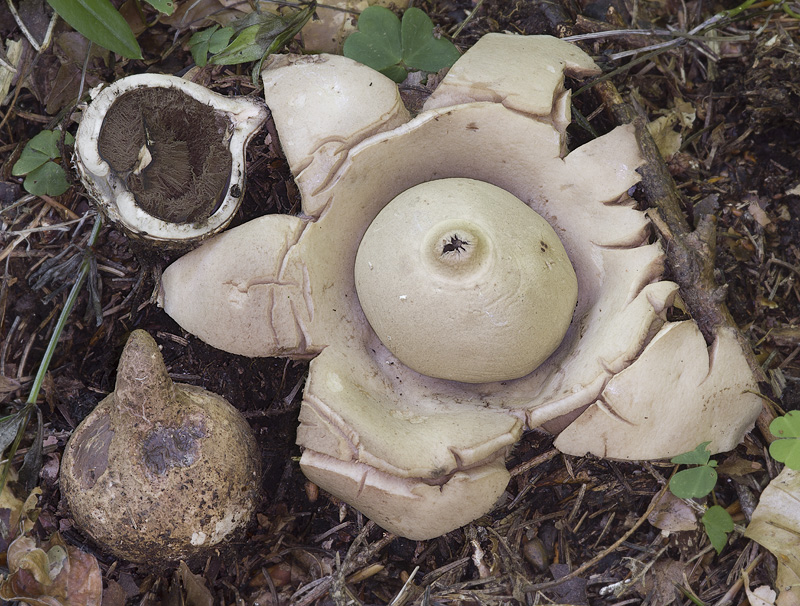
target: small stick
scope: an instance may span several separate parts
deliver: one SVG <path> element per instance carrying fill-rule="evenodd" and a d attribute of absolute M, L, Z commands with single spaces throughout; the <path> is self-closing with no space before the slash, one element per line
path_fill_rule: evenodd
<path fill-rule="evenodd" d="M 555 587 L 563 583 L 580 575 L 598 563 L 609 554 L 616 550 L 621 545 L 647 520 L 649 516 L 663 497 L 669 485 L 665 484 L 644 513 L 628 531 L 614 543 L 591 559 L 562 577 L 553 581 L 535 584 L 524 587 L 525 593 L 530 593 L 536 591 L 541 591 Z"/>
<path fill-rule="evenodd" d="M 597 83 L 596 89 L 605 105 L 620 124 L 634 124 L 638 143 L 646 163 L 637 170 L 642 176 L 643 191 L 652 210 L 647 213 L 664 242 L 665 253 L 675 281 L 679 284 L 682 297 L 708 343 L 712 343 L 718 328 L 732 329 L 753 373 L 759 382 L 767 382 L 767 377 L 753 354 L 749 341 L 738 328 L 725 303 L 726 287 L 717 283 L 714 274 L 714 264 L 716 244 L 715 219 L 711 215 L 702 216 L 696 230 L 691 229 L 682 210 L 684 203 L 647 127 L 647 119 L 635 111 L 631 104 L 624 101 L 614 85 L 607 81 Z"/>

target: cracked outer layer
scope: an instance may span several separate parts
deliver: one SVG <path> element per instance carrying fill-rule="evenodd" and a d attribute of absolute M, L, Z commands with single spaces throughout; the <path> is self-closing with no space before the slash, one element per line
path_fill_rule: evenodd
<path fill-rule="evenodd" d="M 303 218 L 268 216 L 227 232 L 169 267 L 164 273 L 163 306 L 181 325 L 217 347 L 247 355 L 313 357 L 304 394 L 297 440 L 304 449 L 301 468 L 318 485 L 358 508 L 388 530 L 413 539 L 429 538 L 459 527 L 492 508 L 509 478 L 501 461 L 525 428 L 543 426 L 560 430 L 578 418 L 558 439 L 563 451 L 620 458 L 673 456 L 709 439 L 714 452 L 734 445 L 761 410 L 755 383 L 734 340 L 721 335 L 709 354 L 693 322 L 672 324 L 665 317 L 677 293 L 677 284 L 663 280 L 664 256 L 659 244 L 650 242 L 649 222 L 627 194 L 640 181 L 636 169 L 642 162 L 631 127 L 621 127 L 565 155 L 565 129 L 569 121 L 570 96 L 563 86 L 564 73 L 583 76 L 600 72 L 586 55 L 574 46 L 553 38 L 487 34 L 456 63 L 419 115 L 410 120 L 398 103 L 396 88 L 381 75 L 342 57 L 276 58 L 264 73 L 266 97 L 303 199 Z M 469 384 L 423 376 L 400 363 L 373 333 L 358 303 L 353 274 L 356 250 L 371 221 L 396 195 L 420 183 L 454 176 L 484 181 L 510 192 L 546 219 L 563 243 L 578 279 L 578 302 L 564 340 L 546 361 L 525 377 L 501 382 Z M 693 444 L 656 439 L 656 435 L 679 435 Z M 729 422 L 714 421 L 724 402 Z M 462 355 L 482 355 L 480 342 Z M 643 375 L 654 384 L 648 389 L 638 389 Z M 314 83 L 311 91 L 301 88 L 305 79 Z"/>

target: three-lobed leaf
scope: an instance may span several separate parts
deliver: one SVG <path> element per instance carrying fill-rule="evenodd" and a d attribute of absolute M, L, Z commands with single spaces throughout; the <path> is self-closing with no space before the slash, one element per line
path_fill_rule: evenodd
<path fill-rule="evenodd" d="M 52 161 L 49 161 L 38 168 L 28 173 L 23 183 L 25 190 L 34 195 L 43 195 L 57 196 L 63 194 L 70 186 L 66 179 L 65 173 L 61 166 Z"/>
<path fill-rule="evenodd" d="M 776 460 L 783 463 L 791 469 L 800 470 L 800 440 L 794 439 L 781 439 L 770 444 L 769 449 L 770 456 Z"/>
<path fill-rule="evenodd" d="M 23 185 L 26 191 L 35 195 L 45 194 L 55 196 L 63 194 L 69 187 L 64 171 L 61 166 L 53 161 L 61 155 L 58 147 L 61 136 L 61 131 L 43 130 L 35 136 L 28 142 L 20 155 L 19 159 L 12 168 L 12 175 L 17 176 L 27 175 Z M 64 142 L 68 145 L 74 144 L 74 137 L 69 133 L 64 133 Z"/>
<path fill-rule="evenodd" d="M 386 8 L 378 6 L 369 6 L 359 15 L 358 30 L 348 37 L 343 48 L 343 54 L 380 72 L 397 82 L 402 82 L 407 75 L 407 69 L 435 72 L 454 63 L 460 55 L 457 49 L 449 40 L 436 38 L 433 34 L 433 24 L 429 17 L 421 10 L 413 7 L 406 10 L 401 21 L 393 12 Z"/>
<path fill-rule="evenodd" d="M 776 460 L 785 464 L 790 468 L 796 470 L 800 469 L 800 433 L 800 411 L 790 411 L 784 416 L 775 418 L 771 423 L 769 427 L 770 432 L 775 436 L 781 439 L 776 440 L 770 444 L 769 449 L 770 455 Z"/>
<path fill-rule="evenodd" d="M 722 507 L 718 505 L 714 505 L 707 510 L 701 519 L 707 535 L 712 545 L 719 554 L 726 545 L 728 534 L 734 530 L 734 523 L 729 513 Z"/>
<path fill-rule="evenodd" d="M 389 67 L 396 66 L 402 61 L 403 53 L 400 19 L 389 9 L 379 6 L 371 6 L 362 11 L 358 21 L 358 30 L 349 36 L 345 41 L 343 48 L 343 54 L 381 72 Z"/>
<path fill-rule="evenodd" d="M 49 159 L 54 159 L 61 156 L 59 145 L 62 134 L 61 130 L 43 130 L 32 138 L 25 147 L 46 155 Z M 74 138 L 68 131 L 64 135 L 64 143 L 67 145 L 74 145 Z"/>
<path fill-rule="evenodd" d="M 800 411 L 794 410 L 783 416 L 775 418 L 771 423 L 769 427 L 770 432 L 775 436 L 779 438 L 800 438 Z"/>
<path fill-rule="evenodd" d="M 60 157 L 59 143 L 61 138 L 62 132 L 58 130 L 43 130 L 32 138 L 25 146 L 18 160 L 12 168 L 12 175 L 17 176 L 26 175 L 45 164 L 49 160 L 55 159 Z M 74 137 L 69 133 L 64 133 L 64 141 L 66 145 L 74 145 Z"/>
<path fill-rule="evenodd" d="M 137 59 L 142 59 L 141 50 L 130 27 L 123 17 L 114 7 L 109 0 L 47 0 L 53 9 L 73 28 L 91 41 L 126 58 Z"/>
<path fill-rule="evenodd" d="M 39 168 L 47 162 L 51 160 L 51 156 L 26 146 L 19 158 L 12 168 L 12 175 L 17 176 L 21 176 L 26 175 Z"/>

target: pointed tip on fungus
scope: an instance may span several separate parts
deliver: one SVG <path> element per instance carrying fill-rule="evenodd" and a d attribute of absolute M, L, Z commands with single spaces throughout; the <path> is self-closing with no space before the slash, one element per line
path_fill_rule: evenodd
<path fill-rule="evenodd" d="M 173 382 L 169 375 L 158 346 L 153 337 L 143 330 L 137 329 L 132 332 L 123 350 L 118 367 L 115 392 L 121 402 L 134 402 L 139 401 L 151 394 L 158 396 L 172 397 L 174 386 Z"/>

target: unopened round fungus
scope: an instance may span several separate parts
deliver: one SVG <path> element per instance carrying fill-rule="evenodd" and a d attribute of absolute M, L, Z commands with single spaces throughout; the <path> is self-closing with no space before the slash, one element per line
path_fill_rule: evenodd
<path fill-rule="evenodd" d="M 61 467 L 60 486 L 77 526 L 115 556 L 134 562 L 158 564 L 200 555 L 220 546 L 244 528 L 258 503 L 260 468 L 259 450 L 247 423 L 235 407 L 219 396 L 195 386 L 172 383 L 157 345 L 149 333 L 138 329 L 131 334 L 120 359 L 115 388 L 74 431 L 66 447 Z"/>

